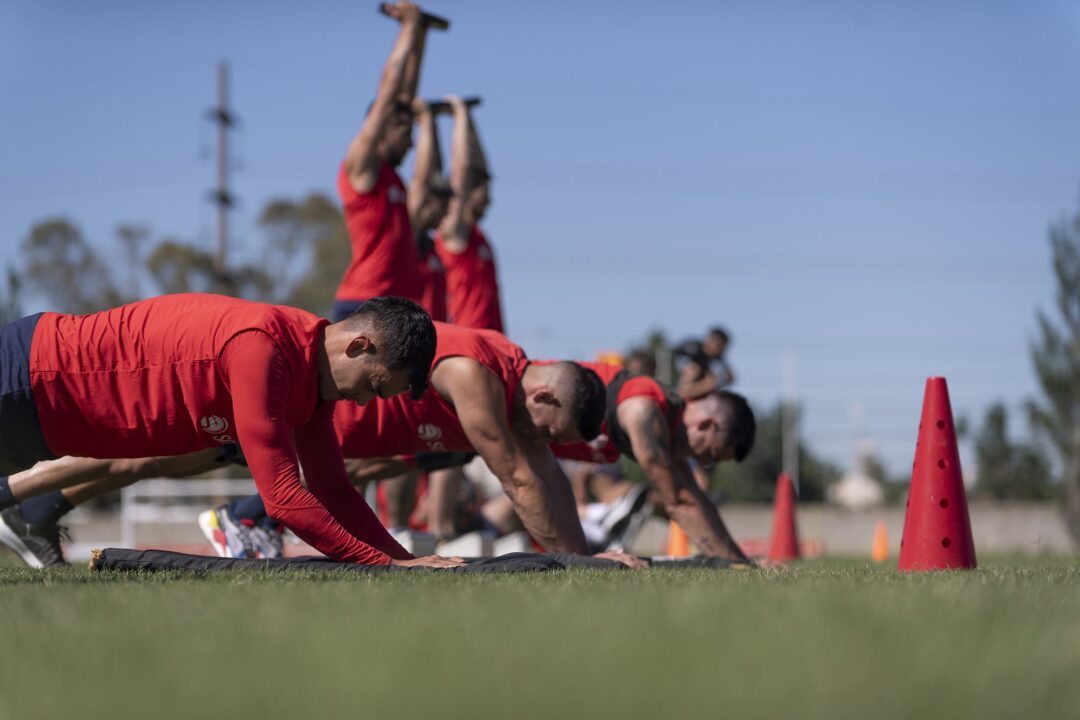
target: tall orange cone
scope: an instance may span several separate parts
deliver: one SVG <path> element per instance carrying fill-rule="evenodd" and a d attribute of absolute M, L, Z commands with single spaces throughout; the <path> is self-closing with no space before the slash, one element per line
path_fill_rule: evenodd
<path fill-rule="evenodd" d="M 783 472 L 778 476 L 774 502 L 774 522 L 768 559 L 778 561 L 787 561 L 796 559 L 800 556 L 795 517 L 795 495 L 793 485 L 789 475 Z"/>
<path fill-rule="evenodd" d="M 931 377 L 927 381 L 899 558 L 898 570 L 905 571 L 976 568 L 976 558 L 960 464 L 956 438 L 946 380 L 940 377 Z"/>
<path fill-rule="evenodd" d="M 673 520 L 669 521 L 669 530 L 667 550 L 667 555 L 674 557 L 686 557 L 690 555 L 689 539 L 682 527 Z"/>
<path fill-rule="evenodd" d="M 885 562 L 889 556 L 889 545 L 887 529 L 884 521 L 879 521 L 875 526 L 871 554 L 871 558 L 874 562 L 879 563 Z"/>

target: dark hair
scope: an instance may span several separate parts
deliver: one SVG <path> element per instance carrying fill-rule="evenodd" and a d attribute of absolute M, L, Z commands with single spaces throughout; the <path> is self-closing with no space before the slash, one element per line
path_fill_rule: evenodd
<path fill-rule="evenodd" d="M 570 377 L 572 388 L 568 399 L 578 431 L 582 438 L 587 441 L 595 439 L 600 433 L 606 410 L 607 400 L 606 387 L 596 372 L 575 363 L 567 362 L 562 364 L 566 365 L 571 373 Z"/>
<path fill-rule="evenodd" d="M 657 365 L 654 351 L 650 348 L 635 348 L 630 353 L 627 364 L 635 361 L 647 368 L 644 373 L 653 377 L 656 373 Z"/>
<path fill-rule="evenodd" d="M 720 326 L 714 326 L 708 330 L 708 335 L 714 335 L 720 338 L 723 342 L 728 343 L 730 342 L 730 336 L 724 328 Z"/>
<path fill-rule="evenodd" d="M 744 396 L 728 390 L 723 390 L 716 393 L 720 399 L 727 402 L 732 410 L 732 423 L 728 433 L 728 443 L 733 447 L 735 460 L 740 463 L 748 456 L 754 444 L 756 432 L 756 421 L 753 412 Z"/>
<path fill-rule="evenodd" d="M 418 304 L 400 297 L 384 296 L 365 301 L 344 321 L 350 328 L 361 323 L 373 330 L 379 341 L 382 359 L 386 367 L 391 370 L 407 369 L 410 385 L 410 393 L 413 399 L 419 399 L 427 389 L 429 376 L 436 349 L 436 330 L 427 312 Z"/>

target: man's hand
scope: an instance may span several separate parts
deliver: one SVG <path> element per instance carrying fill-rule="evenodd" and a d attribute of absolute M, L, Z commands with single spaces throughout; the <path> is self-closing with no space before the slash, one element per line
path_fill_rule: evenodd
<path fill-rule="evenodd" d="M 391 565 L 410 567 L 452 568 L 456 567 L 460 567 L 465 565 L 463 558 L 456 556 L 447 558 L 436 555 L 431 555 L 408 560 L 391 560 Z"/>
<path fill-rule="evenodd" d="M 612 560 L 619 562 L 633 569 L 642 569 L 649 566 L 648 562 L 640 558 L 621 551 L 609 551 L 597 554 L 593 556 L 602 559 Z"/>
<path fill-rule="evenodd" d="M 397 20 L 403 24 L 407 22 L 417 23 L 421 20 L 422 12 L 417 4 L 406 0 L 401 0 L 397 3 L 383 3 L 381 10 L 387 15 Z"/>

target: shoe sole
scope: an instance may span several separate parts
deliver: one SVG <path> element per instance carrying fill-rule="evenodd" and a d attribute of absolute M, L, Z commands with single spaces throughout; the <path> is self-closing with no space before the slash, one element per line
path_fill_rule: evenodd
<path fill-rule="evenodd" d="M 36 569 L 43 569 L 43 564 L 11 529 L 1 518 L 0 520 L 0 543 L 13 551 L 29 566 Z"/>
<path fill-rule="evenodd" d="M 226 558 L 232 557 L 225 542 L 217 540 L 217 534 L 224 536 L 224 532 L 220 527 L 217 520 L 216 511 L 212 510 L 201 512 L 198 518 L 198 524 L 204 535 L 211 545 L 218 556 Z"/>

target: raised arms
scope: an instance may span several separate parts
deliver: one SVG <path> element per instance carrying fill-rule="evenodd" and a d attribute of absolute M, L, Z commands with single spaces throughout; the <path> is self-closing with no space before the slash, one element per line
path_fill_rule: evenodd
<path fill-rule="evenodd" d="M 383 71 L 376 97 L 360 130 L 349 145 L 345 161 L 347 174 L 351 185 L 357 193 L 367 193 L 373 188 L 377 180 L 381 159 L 379 155 L 379 145 L 393 122 L 401 122 L 399 109 L 410 59 L 414 55 L 424 31 L 419 8 L 411 2 L 402 2 L 396 5 L 390 5 L 391 13 L 401 21 L 401 28 Z M 418 76 L 419 58 L 415 58 L 416 72 Z"/>

